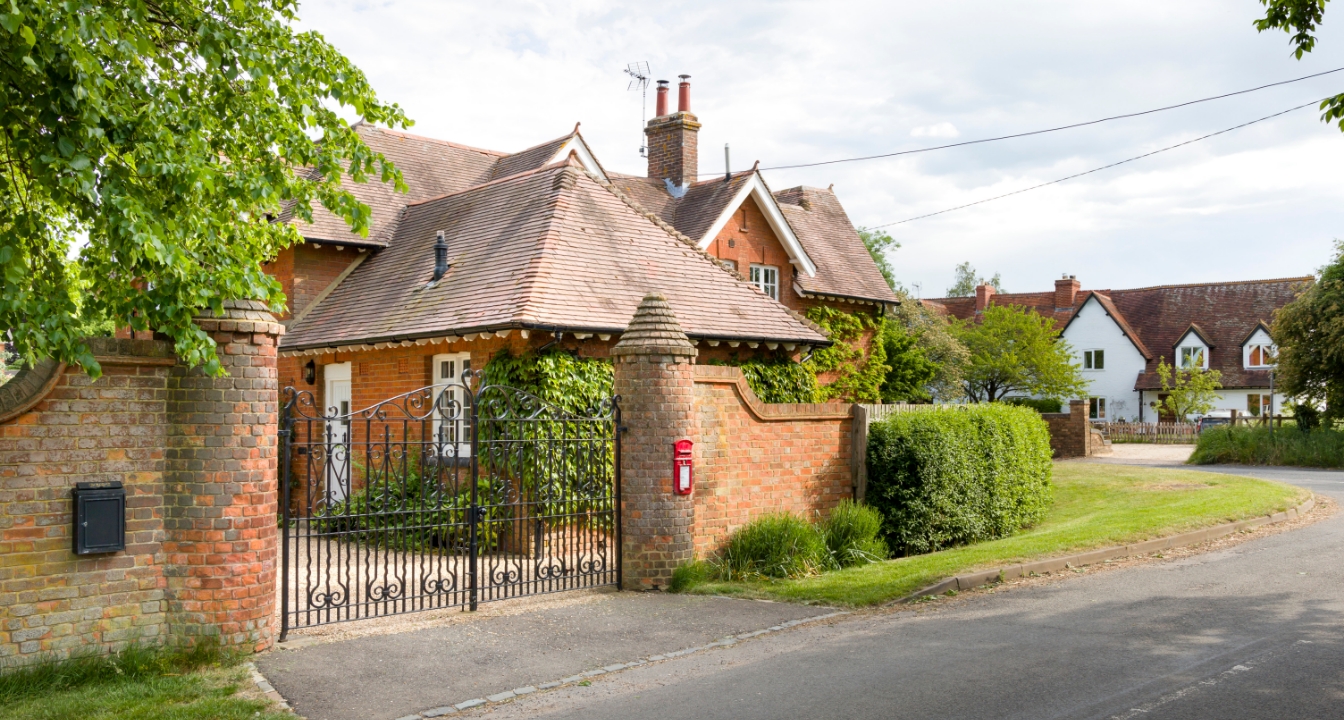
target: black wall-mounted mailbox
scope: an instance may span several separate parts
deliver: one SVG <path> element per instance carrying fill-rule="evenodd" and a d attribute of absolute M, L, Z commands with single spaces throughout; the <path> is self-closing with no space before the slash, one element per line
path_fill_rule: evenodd
<path fill-rule="evenodd" d="M 73 491 L 74 507 L 74 554 L 84 555 L 117 552 L 125 550 L 125 490 L 120 482 L 103 483 L 78 483 Z"/>

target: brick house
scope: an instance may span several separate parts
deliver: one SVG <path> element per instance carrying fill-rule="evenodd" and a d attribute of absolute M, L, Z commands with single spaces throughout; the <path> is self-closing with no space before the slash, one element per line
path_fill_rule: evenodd
<path fill-rule="evenodd" d="M 1275 311 L 1295 298 L 1312 277 L 1164 286 L 1116 290 L 1083 290 L 1075 276 L 1067 275 L 1056 281 L 1054 291 L 996 294 L 992 286 L 980 285 L 973 297 L 943 298 L 923 301 L 959 319 L 973 318 L 990 305 L 1016 305 L 1053 319 L 1089 382 L 1088 415 L 1094 421 L 1132 420 L 1157 421 L 1153 405 L 1164 397 L 1156 368 L 1163 359 L 1168 365 L 1219 370 L 1222 387 L 1214 411 L 1235 411 L 1257 415 L 1282 408 L 1285 397 L 1278 393 L 1270 394 L 1270 375 L 1276 350 L 1269 329 Z"/>
<path fill-rule="evenodd" d="M 360 124 L 357 129 L 366 143 L 392 160 L 403 173 L 408 192 L 401 195 L 382 182 L 350 183 L 348 188 L 372 210 L 368 237 L 354 235 L 340 219 L 317 207 L 311 225 L 294 218 L 306 240 L 267 264 L 289 298 L 279 362 L 280 385 L 309 389 L 324 407 L 364 407 L 397 394 L 459 377 L 506 347 L 516 353 L 555 343 L 589 357 L 606 357 L 648 290 L 664 292 L 703 361 L 740 354 L 786 351 L 796 358 L 830 340 L 801 314 L 816 303 L 880 313 L 897 302 L 832 191 L 801 187 L 772 192 L 756 169 L 697 180 L 697 117 L 690 112 L 689 83 L 681 82 L 679 111 L 668 112 L 666 83 L 659 83 L 657 116 L 648 123 L 648 176 L 638 177 L 608 172 L 591 152 L 579 130 L 516 153 L 495 152 Z"/>

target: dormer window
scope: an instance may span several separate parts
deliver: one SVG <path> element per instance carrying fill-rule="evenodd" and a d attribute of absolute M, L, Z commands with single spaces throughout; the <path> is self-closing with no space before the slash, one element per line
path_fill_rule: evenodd
<path fill-rule="evenodd" d="M 1206 348 L 1202 347 L 1196 347 L 1186 346 L 1178 348 L 1178 367 L 1182 369 L 1192 369 L 1196 368 L 1203 369 L 1208 369 L 1208 352 Z"/>
<path fill-rule="evenodd" d="M 1277 360 L 1277 348 L 1271 344 L 1259 344 L 1249 346 L 1247 367 L 1252 368 L 1271 367 L 1275 365 Z"/>

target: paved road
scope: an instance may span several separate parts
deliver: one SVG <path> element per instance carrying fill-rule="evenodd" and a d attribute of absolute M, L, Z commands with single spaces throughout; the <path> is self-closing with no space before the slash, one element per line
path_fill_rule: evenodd
<path fill-rule="evenodd" d="M 1148 720 L 1223 718 L 1344 718 L 1344 518 L 1342 514 L 1311 526 L 1177 561 L 1106 572 L 1062 582 L 969 597 L 953 605 L 924 612 L 868 616 L 761 638 L 727 648 L 613 674 L 592 684 L 528 697 L 481 713 L 491 718 L 580 718 L 594 720 L 652 716 L 749 719 L 870 718 L 1020 718 L 1025 719 L 1144 718 Z M 1285 480 L 1344 501 L 1344 473 L 1230 468 L 1219 470 Z"/>

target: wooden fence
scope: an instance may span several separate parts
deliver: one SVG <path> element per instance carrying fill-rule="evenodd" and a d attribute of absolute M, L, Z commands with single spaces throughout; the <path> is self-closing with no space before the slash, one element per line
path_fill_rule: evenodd
<path fill-rule="evenodd" d="M 1093 429 L 1100 430 L 1105 437 L 1113 443 L 1191 444 L 1196 441 L 1198 434 L 1197 425 L 1186 423 L 1160 422 L 1156 423 L 1144 422 L 1112 422 L 1110 423 L 1094 423 Z"/>

